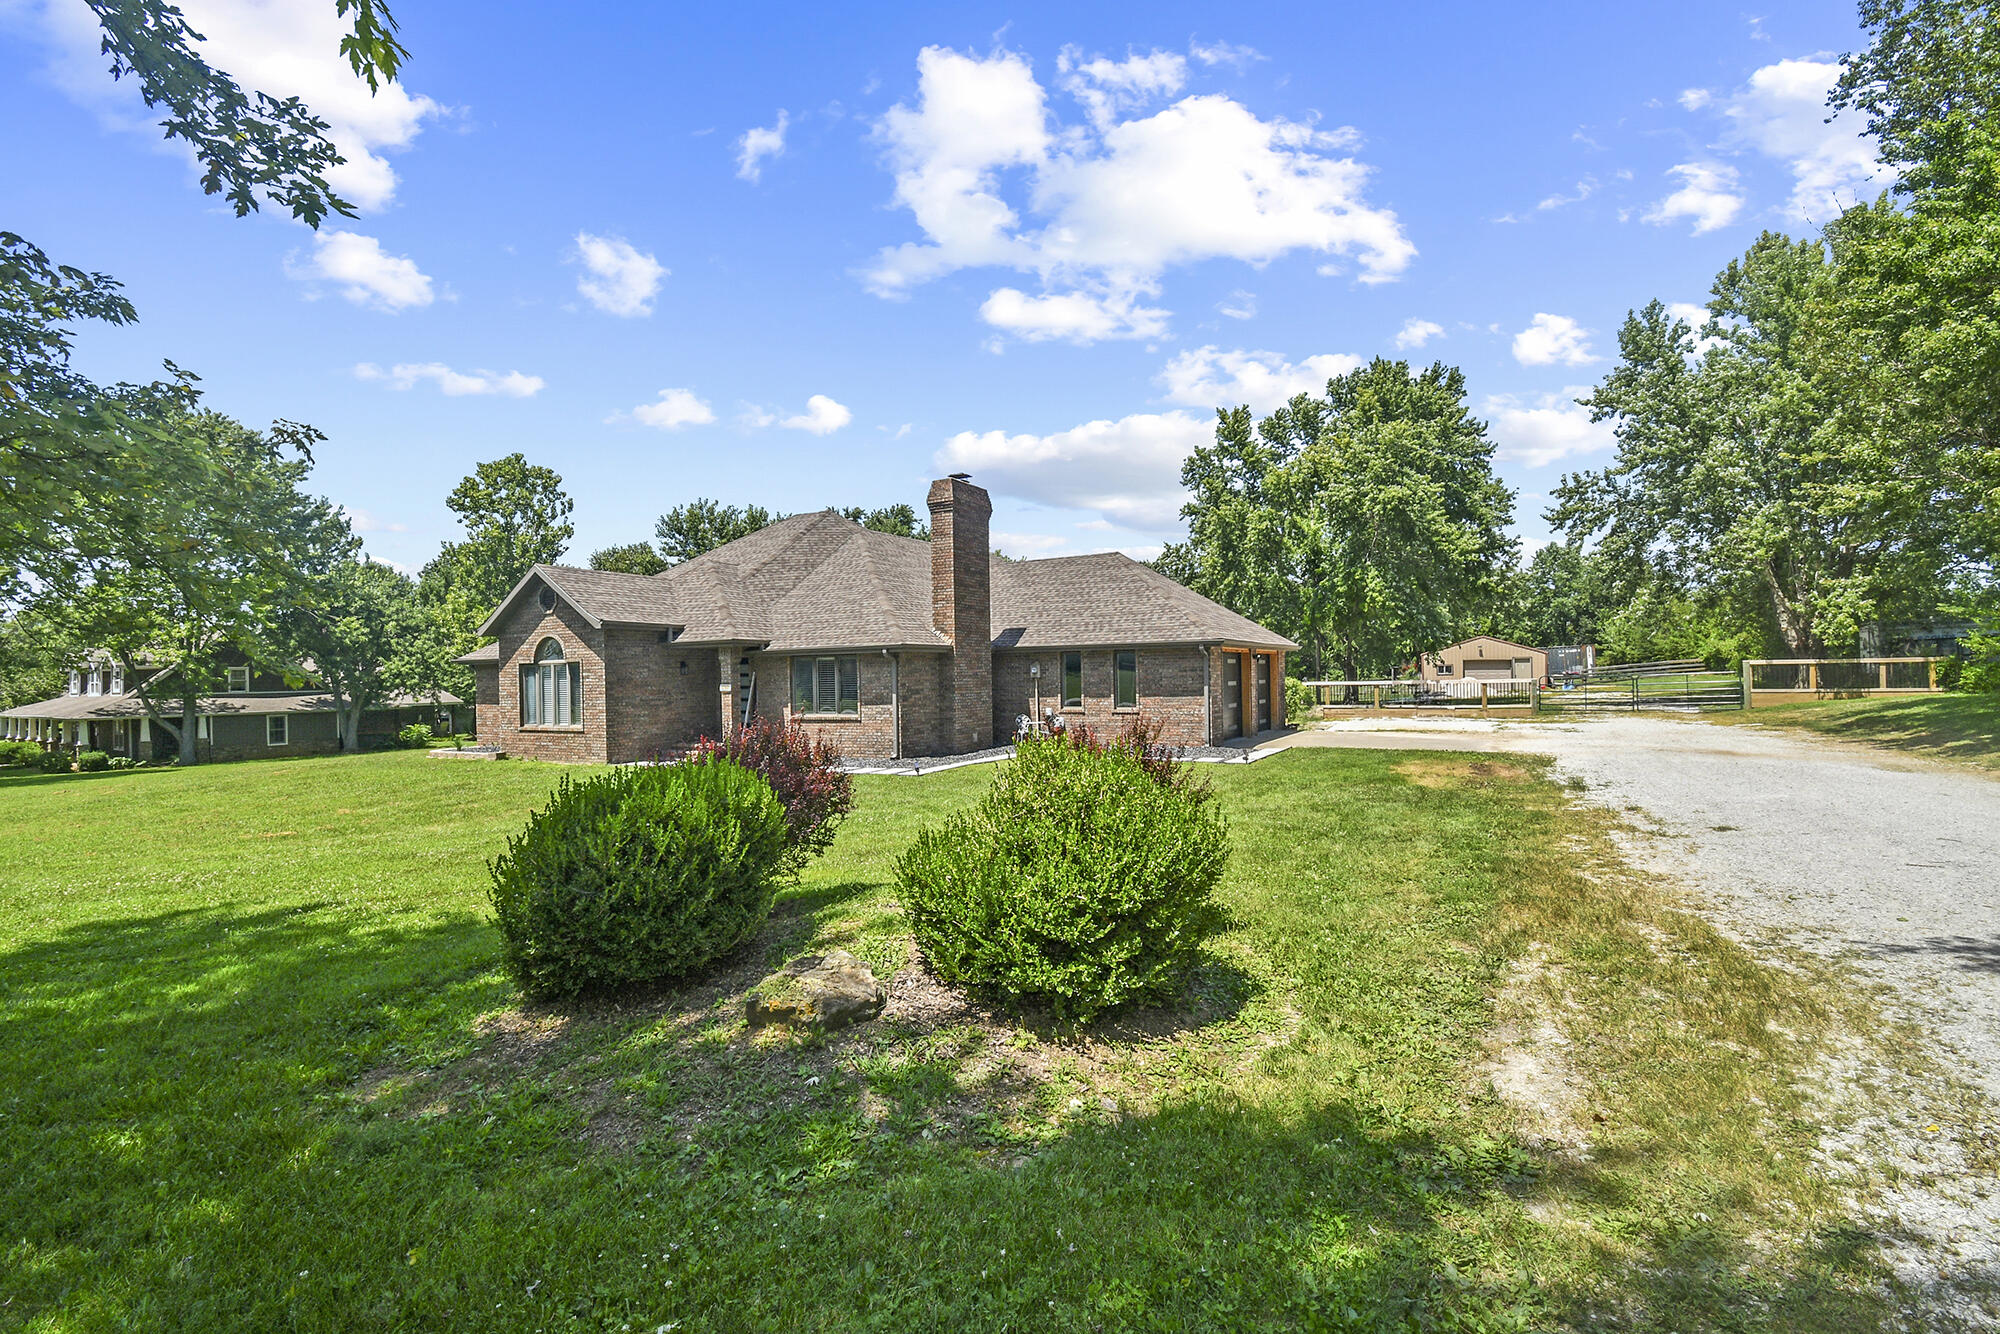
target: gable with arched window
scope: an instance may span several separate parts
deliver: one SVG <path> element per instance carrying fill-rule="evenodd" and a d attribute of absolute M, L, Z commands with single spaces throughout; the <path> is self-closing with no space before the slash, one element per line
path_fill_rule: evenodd
<path fill-rule="evenodd" d="M 533 662 L 521 665 L 521 720 L 523 726 L 575 726 L 581 723 L 580 664 L 567 660 L 562 644 L 552 636 L 538 644 Z"/>

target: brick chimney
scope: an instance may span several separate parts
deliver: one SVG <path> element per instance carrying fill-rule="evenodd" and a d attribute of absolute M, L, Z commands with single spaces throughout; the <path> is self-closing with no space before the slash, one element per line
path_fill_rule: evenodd
<path fill-rule="evenodd" d="M 940 744 L 947 753 L 963 753 L 992 745 L 992 656 L 990 622 L 990 498 L 986 490 L 971 483 L 966 474 L 955 474 L 932 483 L 928 497 L 931 531 L 933 623 L 953 648 L 941 670 Z"/>

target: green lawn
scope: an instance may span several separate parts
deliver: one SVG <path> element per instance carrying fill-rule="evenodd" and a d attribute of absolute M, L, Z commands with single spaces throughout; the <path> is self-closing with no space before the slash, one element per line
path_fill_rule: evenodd
<path fill-rule="evenodd" d="M 2000 694 L 1949 693 L 1927 696 L 1820 700 L 1762 708 L 1718 720 L 1808 731 L 1838 739 L 1866 743 L 1932 757 L 1959 761 L 1991 770 L 2000 770 Z"/>
<path fill-rule="evenodd" d="M 977 795 L 991 769 L 859 781 L 857 812 L 759 940 L 713 978 L 617 1004 L 522 1009 L 485 918 L 483 865 L 562 771 L 544 765 L 444 762 L 409 753 L 71 777 L 0 776 L 0 1327 L 39 1330 L 960 1330 L 1503 1330 L 1546 1327 L 1853 1331 L 1883 1326 L 1869 1241 L 1808 1167 L 1816 1132 L 1790 1082 L 1826 1031 L 1858 1022 L 1825 978 L 1760 966 L 1615 862 L 1604 818 L 1573 811 L 1539 769 L 1469 756 L 1304 750 L 1215 772 L 1237 847 L 1225 891 L 1237 921 L 1171 1012 L 1116 1015 L 1082 1035 L 1020 1026 L 962 1009 L 814 1043 L 744 1035 L 741 991 L 779 961 L 842 944 L 888 971 L 909 955 L 889 884 L 891 860 L 921 825 Z M 1529 1097 L 1496 1099 L 1488 1063 Z"/>

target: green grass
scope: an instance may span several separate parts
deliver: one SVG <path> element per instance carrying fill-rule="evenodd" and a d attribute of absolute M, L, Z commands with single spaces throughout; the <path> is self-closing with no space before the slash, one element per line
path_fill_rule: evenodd
<path fill-rule="evenodd" d="M 1501 1330 L 1550 1327 L 1853 1331 L 1883 1325 L 1870 1244 L 1808 1164 L 1816 1130 L 1792 1085 L 1823 1033 L 1856 1021 L 1821 978 L 1762 966 L 1617 864 L 1604 818 L 1573 811 L 1539 769 L 1466 756 L 1305 750 L 1214 773 L 1237 843 L 1225 894 L 1238 922 L 1171 1012 L 1117 1015 L 1081 1035 L 964 1014 L 942 1025 L 869 1025 L 827 1043 L 744 1034 L 740 996 L 777 962 L 840 944 L 888 971 L 908 959 L 890 865 L 917 830 L 981 791 L 990 768 L 858 781 L 858 810 L 756 943 L 715 978 L 616 1003 L 523 1009 L 486 918 L 484 865 L 560 772 L 538 765 L 449 763 L 410 753 L 89 776 L 0 777 L 0 1327 L 24 1329 L 909 1330 Z M 1502 1103 L 1480 1071 L 1497 1051 L 1541 1071 L 1546 1115 Z"/>
<path fill-rule="evenodd" d="M 1947 693 L 1927 696 L 1819 700 L 1757 709 L 1717 720 L 1806 731 L 1837 739 L 1874 745 L 1930 757 L 1958 761 L 1989 770 L 2000 770 L 2000 694 Z"/>

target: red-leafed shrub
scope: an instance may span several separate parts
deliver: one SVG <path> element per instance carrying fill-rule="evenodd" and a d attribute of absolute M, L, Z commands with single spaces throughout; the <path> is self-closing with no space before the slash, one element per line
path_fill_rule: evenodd
<path fill-rule="evenodd" d="M 838 824 L 853 807 L 852 778 L 840 768 L 840 754 L 832 744 L 815 740 L 795 721 L 784 722 L 758 717 L 738 729 L 726 743 L 703 737 L 691 757 L 697 761 L 721 755 L 764 778 L 785 808 L 791 869 L 798 870 L 811 858 L 823 854 L 832 843 Z"/>

